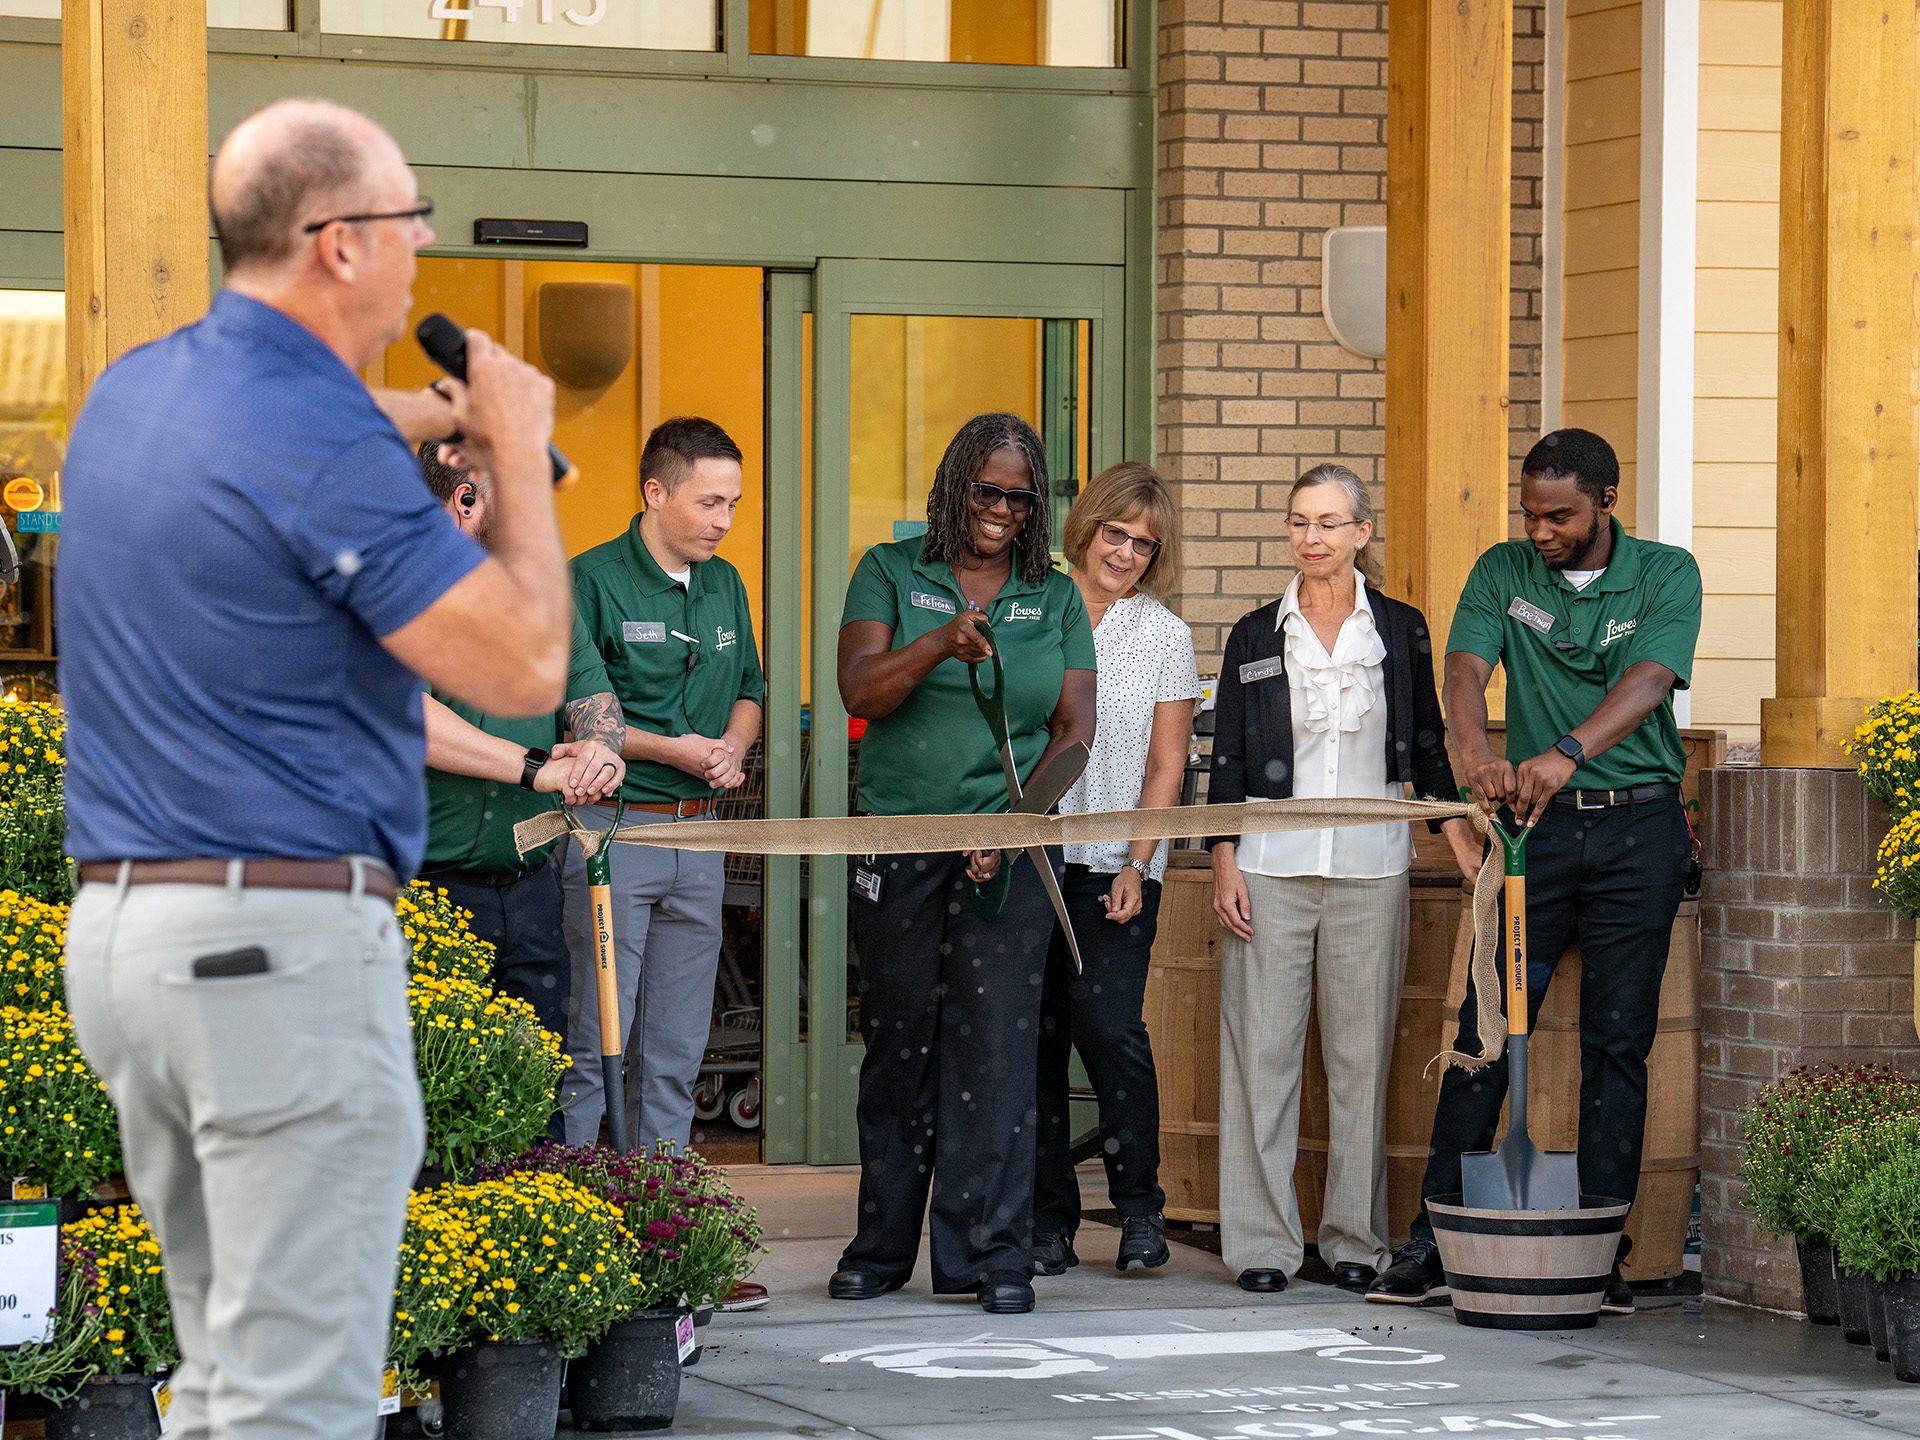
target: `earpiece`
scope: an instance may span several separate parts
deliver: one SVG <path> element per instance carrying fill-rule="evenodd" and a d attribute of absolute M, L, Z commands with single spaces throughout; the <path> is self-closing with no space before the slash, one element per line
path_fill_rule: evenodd
<path fill-rule="evenodd" d="M 456 493 L 455 502 L 462 512 L 470 514 L 477 501 L 477 490 L 471 483 L 463 484 Z"/>

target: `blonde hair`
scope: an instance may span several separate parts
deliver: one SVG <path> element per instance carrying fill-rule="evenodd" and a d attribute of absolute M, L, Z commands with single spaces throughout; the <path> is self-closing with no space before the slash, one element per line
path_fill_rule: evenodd
<path fill-rule="evenodd" d="M 1178 589 L 1181 567 L 1178 507 L 1166 483 L 1150 466 L 1138 461 L 1123 461 L 1106 469 L 1090 482 L 1071 507 L 1062 532 L 1063 550 L 1070 566 L 1080 566 L 1096 531 L 1103 525 L 1141 515 L 1159 546 L 1137 583 L 1139 589 L 1161 600 Z"/>
<path fill-rule="evenodd" d="M 1290 488 L 1286 508 L 1291 515 L 1294 500 L 1302 490 L 1324 485 L 1335 485 L 1346 494 L 1355 520 L 1374 523 L 1377 532 L 1376 512 L 1366 486 L 1353 471 L 1336 463 L 1322 463 L 1303 473 Z M 1374 534 L 1356 556 L 1356 567 L 1365 581 L 1376 589 L 1384 589 L 1384 575 Z"/>

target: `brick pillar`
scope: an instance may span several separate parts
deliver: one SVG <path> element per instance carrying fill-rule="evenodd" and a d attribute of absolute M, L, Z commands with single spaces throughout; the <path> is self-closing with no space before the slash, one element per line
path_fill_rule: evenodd
<path fill-rule="evenodd" d="M 1702 909 L 1702 1160 L 1703 1278 L 1708 1293 L 1769 1308 L 1802 1309 L 1797 1266 L 1790 1243 L 1763 1235 L 1738 1203 L 1742 1113 L 1756 1092 L 1797 1065 L 1877 1060 L 1911 1065 L 1916 1045 L 1913 1004 L 1914 924 L 1899 917 L 1872 892 L 1876 848 L 1890 821 L 1885 807 L 1867 797 L 1854 773 L 1838 770 L 1728 767 L 1704 772 L 1702 790 L 1709 846 Z"/>
<path fill-rule="evenodd" d="M 1373 486 L 1376 505 L 1384 509 L 1384 377 L 1381 364 L 1341 349 L 1320 315 L 1320 246 L 1327 227 L 1385 224 L 1386 5 L 1274 0 L 1159 0 L 1157 463 L 1180 492 L 1188 581 L 1175 606 L 1193 627 L 1203 675 L 1211 675 L 1231 622 L 1284 589 L 1292 571 L 1282 509 L 1287 487 L 1310 464 L 1337 459 Z M 1543 0 L 1519 0 L 1514 9 L 1513 175 L 1511 273 L 1510 475 L 1537 435 L 1540 412 Z"/>

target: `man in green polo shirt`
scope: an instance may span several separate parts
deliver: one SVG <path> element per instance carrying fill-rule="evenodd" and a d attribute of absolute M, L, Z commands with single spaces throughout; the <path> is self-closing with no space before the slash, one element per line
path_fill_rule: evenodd
<path fill-rule="evenodd" d="M 1629 537 L 1614 516 L 1618 463 L 1605 439 L 1584 430 L 1562 429 L 1540 440 L 1523 463 L 1521 501 L 1527 540 L 1496 545 L 1478 559 L 1468 579 L 1450 632 L 1445 674 L 1446 717 L 1476 799 L 1506 824 L 1528 826 L 1528 972 L 1530 1024 L 1564 951 L 1577 941 L 1581 949 L 1581 1079 L 1578 1166 L 1581 1192 L 1631 1201 L 1637 1192 L 1645 1126 L 1647 1070 L 1673 920 L 1682 896 L 1692 840 L 1678 795 L 1684 764 L 1671 693 L 1689 684 L 1701 616 L 1702 579 L 1693 556 L 1679 548 Z M 1491 1150 L 1509 1079 L 1505 1055 L 1480 1071 L 1448 1070 L 1439 1095 L 1422 1197 L 1460 1192 L 1462 1152 Z M 1446 1292 L 1430 1222 L 1423 1206 L 1406 1243 L 1366 1295 L 1372 1301 L 1415 1303 Z M 1486 689 L 1496 664 L 1507 668 L 1507 755 L 1495 755 L 1487 737 Z M 1606 1313 L 1632 1313 L 1634 1297 L 1620 1270 L 1628 1245 L 1623 1241 L 1602 1305 Z M 1477 1049 L 1477 1002 L 1471 986 L 1461 1010 L 1460 1050 Z"/>
<path fill-rule="evenodd" d="M 759 733 L 765 689 L 747 594 L 736 570 L 714 552 L 729 531 L 742 491 L 741 451 L 717 424 L 683 417 L 658 425 L 643 448 L 640 470 L 645 507 L 623 534 L 573 560 L 576 614 L 569 694 L 586 697 L 568 704 L 569 725 L 581 735 L 604 723 L 623 723 L 625 823 L 689 823 L 711 816 L 715 795 L 743 783 L 745 756 Z M 688 1141 L 693 1117 L 692 1090 L 708 1040 L 722 921 L 724 855 L 616 845 L 610 854 L 621 1027 L 628 1063 L 629 1136 L 636 1145 Z M 568 1139 L 577 1144 L 595 1140 L 604 1114 L 595 949 L 590 926 L 584 860 L 571 845 L 565 862 L 566 936 L 574 970 L 568 1040 L 574 1063 L 563 1082 Z M 605 829 L 616 813 L 610 801 L 577 811 L 583 823 Z"/>
<path fill-rule="evenodd" d="M 564 741 L 557 713 L 522 719 L 502 719 L 429 689 L 423 699 L 427 741 L 429 833 L 420 877 L 445 891 L 453 903 L 471 912 L 472 932 L 495 947 L 493 975 L 500 990 L 530 1002 L 543 1028 L 566 1036 L 571 968 L 562 933 L 560 869 L 544 852 L 520 856 L 511 833 L 516 822 L 554 808 L 557 799 L 583 804 L 615 792 L 627 771 L 617 752 L 619 741 Z M 491 535 L 491 479 L 482 471 L 442 465 L 434 442 L 421 446 L 418 457 L 428 486 L 460 528 L 485 547 Z"/>

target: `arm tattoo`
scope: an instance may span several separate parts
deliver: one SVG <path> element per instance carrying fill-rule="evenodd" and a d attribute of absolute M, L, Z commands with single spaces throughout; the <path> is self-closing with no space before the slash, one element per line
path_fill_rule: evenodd
<path fill-rule="evenodd" d="M 565 710 L 568 731 L 576 741 L 599 741 L 616 755 L 621 754 L 625 736 L 625 728 L 621 706 L 613 693 L 602 692 L 585 698 L 567 702 Z"/>

